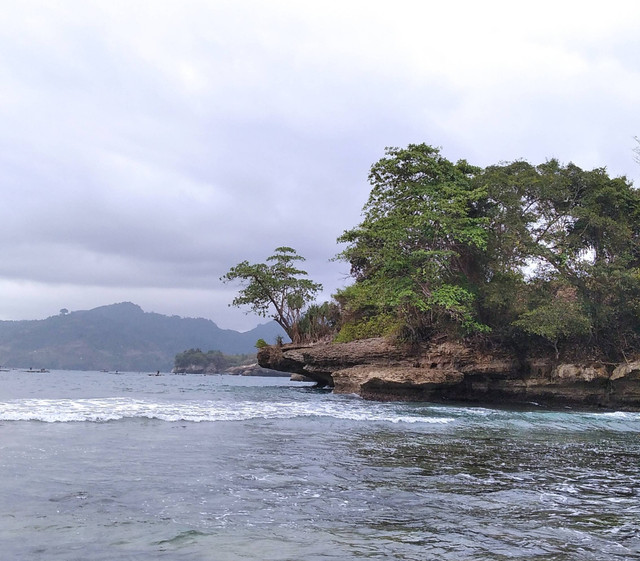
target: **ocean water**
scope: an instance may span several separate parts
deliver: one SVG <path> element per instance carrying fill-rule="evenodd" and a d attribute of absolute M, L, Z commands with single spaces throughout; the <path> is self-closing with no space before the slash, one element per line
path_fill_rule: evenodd
<path fill-rule="evenodd" d="M 0 559 L 5 560 L 115 561 L 128 560 L 217 561 L 438 560 L 640 560 L 640 417 L 638 413 L 490 409 L 424 404 L 366 402 L 354 396 L 336 395 L 285 379 L 131 373 L 66 372 L 34 373 L 0 372 Z"/>

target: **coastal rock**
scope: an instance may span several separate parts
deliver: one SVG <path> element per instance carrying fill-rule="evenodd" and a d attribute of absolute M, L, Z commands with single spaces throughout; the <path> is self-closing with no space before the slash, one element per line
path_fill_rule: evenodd
<path fill-rule="evenodd" d="M 222 371 L 213 364 L 209 365 L 193 364 L 179 369 L 173 368 L 172 373 L 191 374 L 218 374 L 222 373 L 226 374 L 244 376 L 286 377 L 290 374 L 281 371 L 265 368 L 256 363 L 231 367 Z"/>
<path fill-rule="evenodd" d="M 577 364 L 559 364 L 554 370 L 550 379 L 558 383 L 575 382 L 592 382 L 596 380 L 608 380 L 610 375 L 604 365 L 592 364 L 587 364 L 583 365 Z"/>
<path fill-rule="evenodd" d="M 285 373 L 276 370 L 264 368 L 257 363 L 251 363 L 253 364 L 230 367 L 224 370 L 225 375 L 226 374 L 245 376 L 279 377 L 287 377 L 289 373 Z"/>
<path fill-rule="evenodd" d="M 611 382 L 612 392 L 617 395 L 622 394 L 626 396 L 627 400 L 635 402 L 637 408 L 640 409 L 640 361 L 634 361 L 620 365 L 614 369 L 611 378 Z"/>
<path fill-rule="evenodd" d="M 292 373 L 290 376 L 290 381 L 297 382 L 313 382 L 315 381 L 305 376 L 300 374 Z"/>
<path fill-rule="evenodd" d="M 400 345 L 383 338 L 341 343 L 325 343 L 266 347 L 257 354 L 260 366 L 306 376 L 322 387 L 329 386 L 337 393 L 353 393 L 372 400 L 447 401 L 495 404 L 534 403 L 550 406 L 566 405 L 640 410 L 640 361 L 616 365 L 593 362 L 562 363 L 551 357 L 522 357 L 504 349 L 479 349 L 457 342 L 443 341 L 411 346 Z"/>
<path fill-rule="evenodd" d="M 611 377 L 613 381 L 621 379 L 631 379 L 640 380 L 640 361 L 631 362 L 622 364 L 615 368 Z"/>

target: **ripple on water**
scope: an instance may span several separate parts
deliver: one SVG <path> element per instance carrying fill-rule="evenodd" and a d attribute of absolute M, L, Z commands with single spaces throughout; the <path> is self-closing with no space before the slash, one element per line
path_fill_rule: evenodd
<path fill-rule="evenodd" d="M 14 395 L 0 402 L 0 500 L 12 508 L 1 517 L 0 538 L 9 559 L 110 561 L 166 559 L 171 561 L 304 559 L 310 561 L 370 559 L 445 560 L 635 561 L 639 556 L 640 418 L 636 414 L 493 410 L 423 404 L 383 404 L 280 386 L 233 386 L 234 380 L 166 376 L 160 387 L 156 378 L 123 376 L 91 379 L 77 394 L 67 384 L 54 395 L 45 386 L 14 388 Z"/>

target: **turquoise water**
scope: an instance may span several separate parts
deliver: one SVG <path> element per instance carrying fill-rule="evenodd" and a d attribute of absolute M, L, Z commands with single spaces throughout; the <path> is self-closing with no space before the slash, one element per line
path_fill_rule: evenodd
<path fill-rule="evenodd" d="M 640 551 L 640 414 L 619 412 L 519 411 L 420 404 L 366 402 L 354 396 L 338 396 L 284 379 L 73 372 L 30 373 L 0 372 L 0 538 L 3 560 L 274 560 L 391 559 L 414 560 L 638 560 Z"/>

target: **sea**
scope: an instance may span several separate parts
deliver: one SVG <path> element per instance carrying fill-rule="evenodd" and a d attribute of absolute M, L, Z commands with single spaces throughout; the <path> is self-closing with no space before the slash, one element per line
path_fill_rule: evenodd
<path fill-rule="evenodd" d="M 69 371 L 34 372 L 0 371 L 0 560 L 5 561 L 217 561 L 442 560 L 631 561 L 640 559 L 640 413 L 611 411 L 547 410 L 532 404 L 516 409 L 418 403 L 377 403 L 320 389 L 284 378 Z"/>

